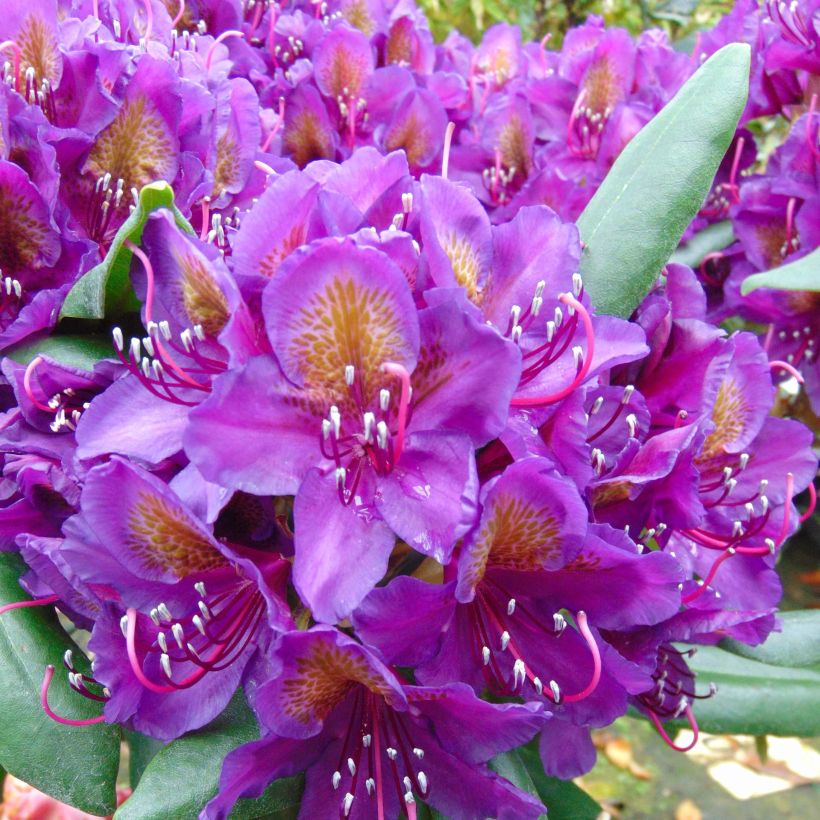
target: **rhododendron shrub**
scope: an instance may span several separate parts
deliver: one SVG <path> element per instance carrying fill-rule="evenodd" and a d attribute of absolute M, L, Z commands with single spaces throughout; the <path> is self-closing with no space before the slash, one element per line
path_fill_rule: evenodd
<path fill-rule="evenodd" d="M 11 6 L 0 22 L 5 81 L 0 88 L 0 335 L 2 378 L 0 545 L 0 766 L 79 811 L 112 813 L 121 739 L 130 744 L 132 793 L 116 816 L 228 817 L 236 806 L 303 817 L 415 818 L 432 809 L 450 818 L 537 818 L 549 808 L 548 789 L 579 790 L 569 782 L 596 764 L 591 732 L 628 713 L 648 719 L 670 746 L 680 725 L 719 727 L 722 712 L 740 715 L 758 734 L 779 729 L 744 685 L 743 661 L 717 643 L 770 657 L 796 624 L 778 616 L 780 549 L 813 509 L 817 462 L 811 429 L 781 411 L 780 382 L 795 379 L 816 404 L 818 109 L 816 83 L 819 28 L 817 3 L 742 3 L 686 55 L 653 30 L 635 39 L 593 17 L 568 33 L 558 52 L 502 23 L 474 45 L 455 32 L 437 45 L 412 2 L 265 2 L 40 0 Z M 696 644 L 727 658 L 740 706 L 697 677 Z M 755 148 L 754 122 L 765 116 L 789 118 L 786 140 L 763 162 Z M 810 722 L 817 688 L 788 704 Z M 730 333 L 718 323 L 738 314 L 751 323 Z"/>

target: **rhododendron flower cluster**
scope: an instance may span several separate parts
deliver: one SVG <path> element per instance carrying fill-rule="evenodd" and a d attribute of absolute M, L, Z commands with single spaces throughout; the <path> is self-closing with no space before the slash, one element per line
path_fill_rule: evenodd
<path fill-rule="evenodd" d="M 111 354 L 84 368 L 39 348 L 25 360 L 3 358 L 1 547 L 25 560 L 26 605 L 52 606 L 88 633 L 94 673 L 83 674 L 70 653 L 61 660 L 76 697 L 100 702 L 101 716 L 87 721 L 57 713 L 48 702 L 54 667 L 47 668 L 41 706 L 62 724 L 115 723 L 167 742 L 217 719 L 241 686 L 262 733 L 226 756 L 219 791 L 201 815 L 217 819 L 279 778 L 305 772 L 302 817 L 409 817 L 423 801 L 449 817 L 539 817 L 545 806 L 488 767 L 491 758 L 536 739 L 545 772 L 569 780 L 595 765 L 590 732 L 637 708 L 671 744 L 663 723 L 683 717 L 697 730 L 692 702 L 715 692 L 696 680 L 678 643 L 762 642 L 776 626 L 778 551 L 801 521 L 794 499 L 817 475 L 811 432 L 797 421 L 771 416 L 777 379 L 814 360 L 817 300 L 783 295 L 741 299 L 735 281 L 817 246 L 817 95 L 762 174 L 753 174 L 753 137 L 740 130 L 692 231 L 729 216 L 739 241 L 699 270 L 670 263 L 630 320 L 597 313 L 579 270 L 583 246 L 575 220 L 629 140 L 663 107 L 719 40 L 754 39 L 757 45 L 749 119 L 804 102 L 819 46 L 813 4 L 743 4 L 689 55 L 676 53 L 659 31 L 634 39 L 594 18 L 569 33 L 560 51 L 522 40 L 512 26 L 493 27 L 477 47 L 456 34 L 435 46 L 421 12 L 409 2 L 161 2 L 157 0 L 30 0 L 0 18 L 5 83 L 0 87 L 2 348 L 48 336 L 73 285 L 120 268 L 132 310 L 109 311 Z M 736 313 L 773 324 L 762 343 L 751 331 L 728 334 L 714 322 Z M 141 190 L 159 180 L 171 184 L 175 206 L 143 210 Z"/>

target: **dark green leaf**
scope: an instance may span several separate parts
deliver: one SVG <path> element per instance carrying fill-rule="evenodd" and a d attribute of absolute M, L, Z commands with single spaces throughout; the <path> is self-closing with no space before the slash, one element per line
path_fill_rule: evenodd
<path fill-rule="evenodd" d="M 813 667 L 820 666 L 820 610 L 804 610 L 780 613 L 778 617 L 782 620 L 782 632 L 773 632 L 761 646 L 751 647 L 730 639 L 725 640 L 721 643 L 721 647 L 732 653 L 764 663 L 787 667 Z"/>
<path fill-rule="evenodd" d="M 257 723 L 242 694 L 238 693 L 220 716 L 205 728 L 174 741 L 159 750 L 149 763 L 131 797 L 117 811 L 115 820 L 165 820 L 169 818 L 195 818 L 204 805 L 216 794 L 223 760 L 229 751 L 258 737 Z M 278 820 L 292 820 L 297 816 L 303 787 L 303 777 L 278 780 L 257 800 L 241 800 L 231 814 L 232 820 L 249 820 L 263 817 Z"/>
<path fill-rule="evenodd" d="M 91 372 L 95 364 L 102 359 L 115 357 L 111 337 L 99 335 L 55 335 L 32 341 L 28 340 L 6 351 L 7 356 L 22 364 L 27 364 L 38 355 L 45 355 L 63 364 Z"/>
<path fill-rule="evenodd" d="M 549 820 L 595 820 L 600 814 L 602 810 L 598 803 L 571 781 L 566 781 L 545 775 L 536 743 L 534 742 L 515 750 L 506 753 L 494 758 L 490 765 L 497 773 L 506 778 L 519 788 L 538 797 L 547 808 Z"/>
<path fill-rule="evenodd" d="M 820 247 L 808 255 L 801 258 L 796 261 L 768 271 L 751 275 L 744 280 L 741 286 L 741 294 L 746 295 L 760 288 L 795 291 L 820 291 Z"/>
<path fill-rule="evenodd" d="M 701 729 L 715 734 L 732 733 L 758 735 L 769 734 L 779 736 L 820 736 L 820 668 L 794 667 L 764 663 L 737 655 L 717 647 L 699 647 L 698 652 L 689 663 L 693 670 L 697 672 L 701 686 L 713 681 L 718 687 L 717 695 L 708 699 L 696 701 L 694 711 Z"/>
<path fill-rule="evenodd" d="M 120 754 L 120 728 L 103 724 L 84 727 L 71 727 L 54 722 L 43 712 L 40 702 L 40 691 L 46 665 L 51 664 L 60 669 L 65 649 L 73 648 L 78 667 L 85 672 L 82 654 L 61 628 L 51 608 L 34 607 L 4 612 L 0 617 L 0 765 L 10 773 L 58 799 L 91 814 L 109 815 L 116 806 L 115 786 Z M 55 712 L 80 720 L 100 714 L 100 706 L 80 696 L 69 687 L 66 675 L 57 671 L 49 693 L 49 704 Z M 26 567 L 16 554 L 0 552 L 0 600 L 3 604 L 28 599 L 17 582 Z"/>
<path fill-rule="evenodd" d="M 83 276 L 68 293 L 59 318 L 100 319 L 106 317 L 113 318 L 139 309 L 139 303 L 133 291 L 129 276 L 132 254 L 124 245 L 126 239 L 139 244 L 146 221 L 153 212 L 160 208 L 171 209 L 179 228 L 193 234 L 193 229 L 174 204 L 174 193 L 168 182 L 160 181 L 145 185 L 139 195 L 139 203 L 118 231 L 103 261 Z"/>
<path fill-rule="evenodd" d="M 635 309 L 657 278 L 708 194 L 716 171 L 732 139 L 748 93 L 750 46 L 733 42 L 714 54 L 685 84 L 671 102 L 630 141 L 577 221 L 585 247 L 581 262 L 581 273 L 597 312 L 627 317 Z"/>
<path fill-rule="evenodd" d="M 729 219 L 709 226 L 696 234 L 686 243 L 675 250 L 669 261 L 673 263 L 683 264 L 696 269 L 708 254 L 720 251 L 729 246 L 734 240 L 733 226 Z"/>
<path fill-rule="evenodd" d="M 129 781 L 131 788 L 135 789 L 149 763 L 165 743 L 133 731 L 126 731 L 126 739 L 128 743 L 130 753 L 129 758 Z"/>

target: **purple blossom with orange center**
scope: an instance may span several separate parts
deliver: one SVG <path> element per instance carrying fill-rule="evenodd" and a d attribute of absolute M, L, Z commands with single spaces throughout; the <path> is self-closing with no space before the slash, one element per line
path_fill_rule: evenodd
<path fill-rule="evenodd" d="M 438 687 L 410 686 L 361 644 L 333 628 L 316 627 L 308 632 L 284 634 L 272 657 L 273 677 L 254 691 L 253 704 L 263 729 L 263 738 L 232 750 L 225 759 L 219 792 L 199 816 L 213 820 L 226 817 L 238 798 L 259 795 L 274 779 L 306 771 L 306 786 L 299 817 L 386 818 L 401 815 L 416 818 L 416 800 L 422 799 L 447 816 L 470 818 L 537 818 L 545 809 L 540 803 L 488 769 L 485 762 L 498 753 L 524 743 L 536 733 L 547 717 L 538 705 L 495 705 L 479 700 L 465 684 L 453 683 Z"/>

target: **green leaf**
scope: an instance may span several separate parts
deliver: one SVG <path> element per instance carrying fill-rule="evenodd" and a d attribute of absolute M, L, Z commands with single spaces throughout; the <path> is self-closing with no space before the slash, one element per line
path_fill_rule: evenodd
<path fill-rule="evenodd" d="M 746 295 L 760 288 L 795 291 L 820 291 L 820 247 L 811 253 L 793 262 L 768 271 L 751 275 L 744 280 L 741 286 L 741 294 Z"/>
<path fill-rule="evenodd" d="M 733 226 L 729 219 L 722 222 L 712 224 L 696 234 L 686 243 L 675 250 L 669 261 L 673 263 L 683 264 L 696 269 L 708 254 L 721 251 L 730 245 L 734 240 Z"/>
<path fill-rule="evenodd" d="M 750 659 L 777 666 L 802 668 L 820 666 L 820 610 L 804 610 L 803 611 L 783 612 L 778 616 L 782 622 L 782 632 L 771 633 L 763 645 L 753 647 L 728 639 L 721 642 L 720 647 L 730 652 Z"/>
<path fill-rule="evenodd" d="M 76 728 L 51 721 L 40 706 L 40 690 L 46 666 L 51 664 L 60 669 L 66 648 L 75 650 L 75 659 L 81 671 L 88 672 L 80 651 L 64 632 L 50 607 L 34 607 L 5 612 L 0 617 L 0 765 L 10 773 L 63 802 L 95 815 L 109 815 L 116 806 L 115 786 L 120 754 L 120 727 L 104 724 Z M 100 705 L 83 698 L 69 687 L 66 675 L 57 671 L 49 692 L 49 705 L 58 714 L 82 719 L 100 715 Z M 16 554 L 0 552 L 0 600 L 3 604 L 28 599 L 17 582 L 26 567 Z"/>
<path fill-rule="evenodd" d="M 165 743 L 133 731 L 126 731 L 126 738 L 129 748 L 129 783 L 132 789 L 135 789 L 149 763 Z"/>
<path fill-rule="evenodd" d="M 95 364 L 104 358 L 114 358 L 115 354 L 110 336 L 95 334 L 87 335 L 55 335 L 19 344 L 6 351 L 7 356 L 21 364 L 27 364 L 38 355 L 45 355 L 63 364 L 83 370 L 92 371 Z"/>
<path fill-rule="evenodd" d="M 820 736 L 820 667 L 793 667 L 762 662 L 741 656 L 717 647 L 698 647 L 698 652 L 688 663 L 697 674 L 701 685 L 710 682 L 717 683 L 718 693 L 713 697 L 695 702 L 694 712 L 701 729 L 709 733 L 790 736 Z"/>
<path fill-rule="evenodd" d="M 714 175 L 729 146 L 748 95 L 750 50 L 747 44 L 732 43 L 717 51 L 687 82 L 674 98 L 628 143 L 577 222 L 585 245 L 580 270 L 596 310 L 600 313 L 629 316 L 653 284 L 709 192 Z"/>
<path fill-rule="evenodd" d="M 208 801 L 216 794 L 223 760 L 227 753 L 241 744 L 258 738 L 258 726 L 240 691 L 222 714 L 204 729 L 187 734 L 160 749 L 148 764 L 132 796 L 116 811 L 115 820 L 166 820 L 170 818 L 194 818 Z M 276 780 L 258 800 L 240 800 L 231 815 L 232 820 L 250 820 L 263 817 L 278 820 L 293 820 L 297 816 L 303 788 L 303 776 Z"/>
<path fill-rule="evenodd" d="M 538 797 L 547 808 L 549 820 L 595 820 L 602 812 L 601 806 L 585 792 L 571 781 L 566 781 L 545 775 L 536 742 L 527 745 L 494 758 L 489 765 L 500 775 L 506 778 L 519 788 Z"/>
<path fill-rule="evenodd" d="M 116 234 L 104 260 L 84 275 L 69 292 L 62 307 L 60 318 L 99 319 L 107 317 L 116 317 L 139 309 L 139 304 L 132 287 L 129 274 L 132 254 L 124 245 L 126 239 L 139 244 L 146 221 L 153 212 L 161 208 L 171 209 L 178 227 L 190 234 L 194 230 L 174 204 L 174 193 L 168 182 L 158 181 L 144 186 L 140 192 L 138 204 Z"/>

